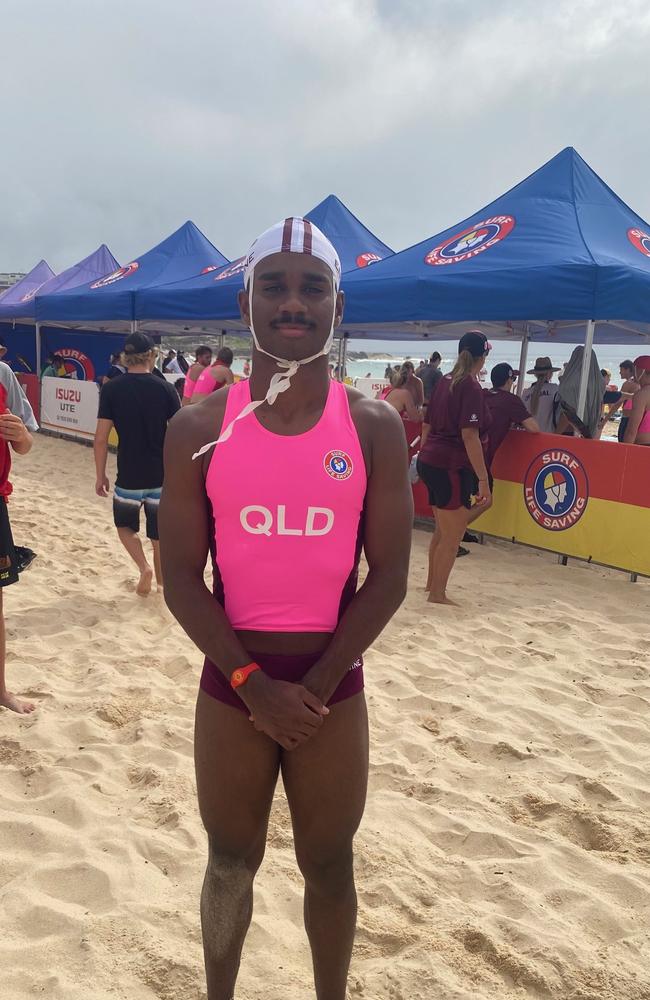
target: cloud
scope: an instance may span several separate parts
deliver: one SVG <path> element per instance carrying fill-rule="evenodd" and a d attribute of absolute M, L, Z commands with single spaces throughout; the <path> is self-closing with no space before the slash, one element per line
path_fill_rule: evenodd
<path fill-rule="evenodd" d="M 4 0 L 0 86 L 5 97 L 2 116 L 0 270 L 27 269 L 44 255 L 58 271 L 105 241 L 123 262 L 148 248 L 191 217 L 227 256 L 236 256 L 260 230 L 286 214 L 306 211 L 330 192 L 336 192 L 371 229 L 396 249 L 410 245 L 467 216 L 531 172 L 565 145 L 573 144 L 618 193 L 646 218 L 650 217 L 646 172 L 650 143 L 646 128 L 646 55 L 650 38 L 650 10 L 645 2 L 625 0 L 614 7 L 598 0 L 568 3 L 387 0 L 284 0 L 244 0 L 237 5 L 202 2 L 70 0 L 65 4 Z"/>

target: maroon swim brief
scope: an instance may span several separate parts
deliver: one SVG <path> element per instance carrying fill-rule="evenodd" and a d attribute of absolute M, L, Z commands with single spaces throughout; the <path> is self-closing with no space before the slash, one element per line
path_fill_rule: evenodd
<path fill-rule="evenodd" d="M 251 661 L 257 663 L 270 678 L 292 682 L 300 682 L 305 675 L 320 658 L 321 653 L 288 655 L 249 652 Z M 209 695 L 224 703 L 246 712 L 250 711 L 238 694 L 231 687 L 225 676 L 207 657 L 204 663 L 200 684 L 201 689 Z M 347 699 L 364 689 L 363 661 L 361 657 L 353 663 L 327 703 L 329 705 Z"/>

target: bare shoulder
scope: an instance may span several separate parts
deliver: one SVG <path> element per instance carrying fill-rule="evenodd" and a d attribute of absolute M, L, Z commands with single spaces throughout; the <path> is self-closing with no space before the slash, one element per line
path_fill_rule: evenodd
<path fill-rule="evenodd" d="M 210 440 L 216 440 L 221 430 L 228 394 L 230 390 L 230 386 L 224 386 L 200 402 L 180 408 L 169 423 L 168 436 L 174 444 L 185 442 L 193 447 L 201 447 Z"/>
<path fill-rule="evenodd" d="M 405 448 L 405 437 L 402 420 L 396 409 L 385 401 L 368 398 L 357 390 L 346 386 L 352 419 L 356 428 L 369 472 L 373 466 L 373 457 L 386 454 L 401 455 Z"/>

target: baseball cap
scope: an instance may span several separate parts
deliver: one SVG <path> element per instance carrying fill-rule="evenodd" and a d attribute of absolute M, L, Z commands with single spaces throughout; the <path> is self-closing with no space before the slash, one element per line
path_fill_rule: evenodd
<path fill-rule="evenodd" d="M 491 348 L 486 336 L 481 331 L 469 331 L 462 336 L 459 342 L 458 349 L 459 354 L 464 351 L 468 351 L 473 358 L 478 359 L 488 353 Z"/>
<path fill-rule="evenodd" d="M 517 377 L 519 375 L 519 371 L 513 369 L 508 363 L 500 363 L 492 368 L 490 377 L 493 385 L 496 389 L 502 387 L 508 379 Z"/>
<path fill-rule="evenodd" d="M 124 345 L 124 354 L 142 354 L 152 350 L 155 346 L 153 341 L 147 334 L 140 332 L 135 332 L 126 337 Z"/>
<path fill-rule="evenodd" d="M 635 359 L 634 364 L 635 368 L 639 370 L 650 371 L 650 355 L 646 355 L 644 356 L 640 356 Z"/>

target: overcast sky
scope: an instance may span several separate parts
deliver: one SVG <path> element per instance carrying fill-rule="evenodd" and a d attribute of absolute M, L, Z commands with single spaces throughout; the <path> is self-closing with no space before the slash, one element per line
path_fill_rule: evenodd
<path fill-rule="evenodd" d="M 650 221 L 648 53 L 650 49 L 650 2 L 644 0 L 388 0 L 239 0 L 235 3 L 165 0 L 3 0 L 0 10 L 0 271 L 29 270 L 42 256 L 59 272 L 105 241 L 122 264 L 142 253 L 190 217 L 228 258 L 240 254 L 259 231 L 288 214 L 303 214 L 332 191 L 387 244 L 399 250 L 439 231 L 479 209 L 569 144 L 642 216 Z"/>

